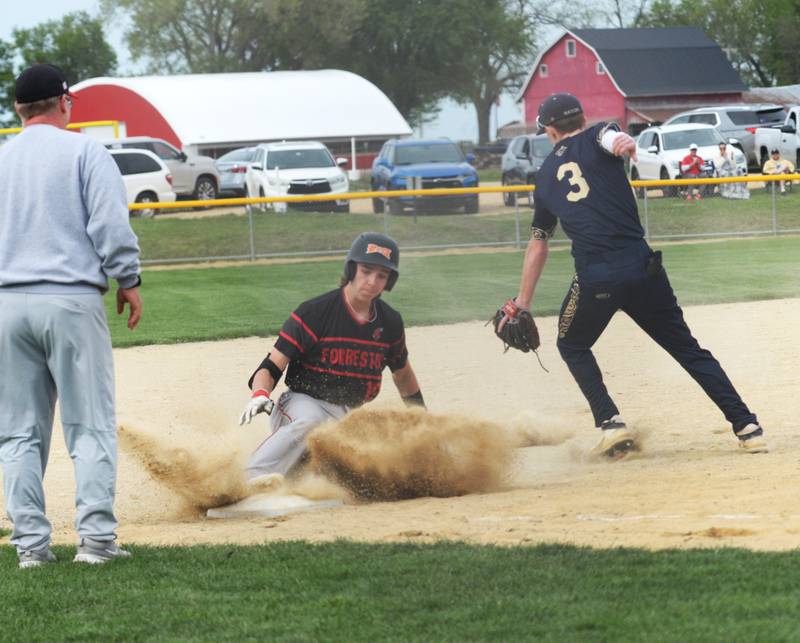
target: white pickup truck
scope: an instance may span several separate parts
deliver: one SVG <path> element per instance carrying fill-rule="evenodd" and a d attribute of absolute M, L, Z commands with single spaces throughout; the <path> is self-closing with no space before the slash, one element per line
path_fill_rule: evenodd
<path fill-rule="evenodd" d="M 787 107 L 787 116 L 783 124 L 772 127 L 758 127 L 755 132 L 755 148 L 762 167 L 769 158 L 772 150 L 777 148 L 780 152 L 781 157 L 794 163 L 796 167 L 800 167 L 800 134 L 797 127 L 800 120 L 800 106 Z"/>

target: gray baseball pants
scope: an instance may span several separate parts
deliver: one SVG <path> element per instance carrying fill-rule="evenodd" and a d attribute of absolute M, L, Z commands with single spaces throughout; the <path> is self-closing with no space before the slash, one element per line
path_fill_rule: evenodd
<path fill-rule="evenodd" d="M 12 542 L 18 551 L 39 549 L 50 544 L 51 525 L 46 517 L 43 478 L 48 460 L 56 398 L 60 400 L 60 411 L 66 447 L 74 465 L 76 485 L 76 529 L 79 536 L 101 541 L 114 540 L 117 523 L 113 511 L 117 457 L 113 359 L 109 332 L 102 297 L 99 293 L 58 295 L 25 293 L 0 289 L 0 462 L 3 467 L 3 485 L 7 515 L 13 522 Z"/>
<path fill-rule="evenodd" d="M 270 418 L 272 432 L 256 449 L 251 456 L 246 468 L 246 477 L 250 479 L 267 473 L 278 473 L 285 475 L 300 462 L 307 451 L 306 436 L 317 426 L 326 421 L 341 419 L 348 411 L 348 407 L 330 403 L 305 394 L 287 390 L 280 397 Z"/>

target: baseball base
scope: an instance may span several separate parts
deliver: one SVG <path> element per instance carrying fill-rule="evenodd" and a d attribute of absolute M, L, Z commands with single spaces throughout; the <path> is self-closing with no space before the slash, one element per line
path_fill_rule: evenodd
<path fill-rule="evenodd" d="M 258 494 L 246 498 L 234 504 L 207 509 L 207 518 L 277 517 L 289 514 L 313 511 L 341 506 L 344 502 L 339 499 L 313 500 L 297 495 L 276 496 L 267 494 Z"/>

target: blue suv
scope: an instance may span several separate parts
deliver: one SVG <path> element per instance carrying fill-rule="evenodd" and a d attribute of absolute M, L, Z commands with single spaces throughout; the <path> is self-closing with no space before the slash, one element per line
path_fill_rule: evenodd
<path fill-rule="evenodd" d="M 373 163 L 371 183 L 373 191 L 414 189 L 417 185 L 422 189 L 478 187 L 478 172 L 469 164 L 475 159 L 471 153 L 465 157 L 458 145 L 448 139 L 423 140 L 415 139 L 392 139 L 386 142 Z M 390 214 L 402 214 L 405 208 L 430 209 L 446 209 L 463 207 L 466 213 L 477 213 L 479 209 L 478 194 L 460 194 L 447 196 L 380 198 L 373 198 L 373 213 L 383 213 L 387 201 Z"/>

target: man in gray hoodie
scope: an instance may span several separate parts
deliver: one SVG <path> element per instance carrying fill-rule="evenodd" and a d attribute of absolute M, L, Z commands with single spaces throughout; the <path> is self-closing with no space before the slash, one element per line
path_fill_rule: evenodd
<path fill-rule="evenodd" d="M 0 148 L 0 452 L 7 514 L 13 523 L 12 543 L 17 547 L 20 568 L 35 567 L 56 561 L 50 549 L 51 526 L 45 515 L 43 480 L 50 447 L 55 404 L 58 397 L 66 446 L 75 468 L 78 548 L 74 561 L 96 564 L 131 555 L 115 544 L 117 522 L 113 512 L 117 458 L 113 357 L 103 301 L 110 277 L 118 281 L 117 313 L 129 306 L 128 328 L 134 330 L 141 317 L 138 240 L 130 227 L 126 193 L 118 168 L 104 147 L 88 137 L 67 131 L 73 101 L 64 73 L 54 65 L 38 64 L 25 69 L 16 81 L 16 110 L 24 125 L 22 132 Z"/>

